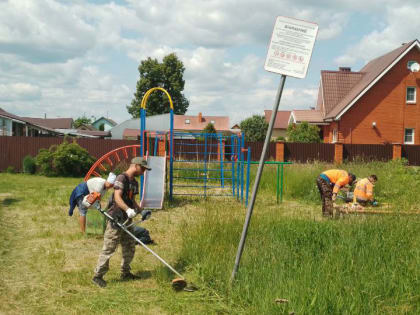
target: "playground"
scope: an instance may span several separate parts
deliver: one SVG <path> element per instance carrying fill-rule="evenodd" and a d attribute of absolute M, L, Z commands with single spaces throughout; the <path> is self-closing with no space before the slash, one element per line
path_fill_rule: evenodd
<path fill-rule="evenodd" d="M 232 197 L 214 197 L 205 199 L 199 196 L 174 197 L 174 201 L 165 200 L 163 210 L 154 211 L 152 218 L 144 223 L 157 244 L 152 248 L 201 289 L 195 292 L 174 292 L 169 284 L 174 275 L 144 249 L 138 247 L 132 266 L 135 273 L 143 278 L 137 281 L 120 282 L 118 277 L 119 253 L 112 259 L 107 290 L 99 290 L 89 282 L 103 241 L 100 234 L 79 235 L 77 221 L 66 216 L 69 191 L 81 180 L 76 178 L 49 178 L 38 176 L 1 174 L 0 183 L 1 226 L 0 233 L 1 249 L 0 286 L 2 311 L 7 314 L 36 313 L 99 313 L 110 312 L 118 314 L 134 313 L 151 314 L 245 314 L 282 312 L 339 313 L 349 309 L 354 313 L 418 313 L 420 305 L 418 293 L 419 279 L 418 259 L 419 255 L 419 216 L 399 216 L 398 211 L 415 211 L 418 207 L 418 168 L 409 168 L 396 162 L 345 164 L 343 168 L 350 169 L 361 177 L 375 171 L 380 179 L 375 190 L 380 202 L 386 200 L 395 216 L 382 216 L 348 215 L 336 220 L 325 220 L 321 216 L 318 192 L 313 180 L 319 172 L 332 166 L 325 163 L 285 165 L 285 176 L 283 202 L 277 205 L 276 196 L 277 165 L 268 165 L 263 176 L 244 258 L 235 287 L 229 288 L 229 278 L 245 213 L 245 206 Z M 251 184 L 256 170 L 256 166 L 251 166 Z M 283 298 L 288 302 L 275 302 Z"/>
<path fill-rule="evenodd" d="M 387 202 L 387 215 L 342 214 L 334 220 L 322 218 L 318 191 L 314 179 L 324 170 L 335 166 L 322 163 L 296 164 L 267 161 L 263 175 L 241 267 L 233 285 L 229 281 L 249 197 L 249 188 L 255 181 L 258 166 L 250 160 L 250 149 L 244 147 L 242 137 L 234 135 L 208 134 L 181 134 L 174 132 L 147 132 L 144 110 L 141 114 L 141 142 L 137 145 L 118 148 L 104 155 L 94 163 L 84 179 L 122 170 L 133 156 L 144 155 L 153 170 L 140 179 L 142 206 L 154 210 L 151 219 L 140 224 L 148 229 L 156 244 L 151 248 L 200 289 L 194 292 L 174 292 L 170 284 L 175 275 L 146 248 L 138 246 L 131 270 L 141 279 L 123 283 L 118 276 L 118 254 L 112 259 L 106 290 L 92 286 L 90 279 L 102 244 L 103 216 L 95 210 L 88 211 L 88 229 L 85 235 L 78 233 L 77 221 L 66 216 L 69 192 L 81 179 L 4 174 L 0 179 L 0 236 L 1 248 L 0 285 L 2 312 L 10 314 L 33 313 L 78 313 L 201 314 L 346 313 L 418 313 L 420 308 L 418 259 L 419 255 L 419 216 L 400 215 L 418 212 L 419 168 L 408 167 L 401 161 L 344 164 L 341 168 L 348 169 L 362 177 L 374 172 L 380 179 L 374 190 L 380 204 Z"/>

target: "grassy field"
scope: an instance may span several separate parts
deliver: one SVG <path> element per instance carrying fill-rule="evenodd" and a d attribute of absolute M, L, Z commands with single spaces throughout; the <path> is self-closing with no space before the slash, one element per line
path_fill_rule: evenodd
<path fill-rule="evenodd" d="M 195 293 L 174 293 L 170 287 L 171 274 L 160 263 L 142 248 L 138 248 L 132 267 L 142 279 L 129 282 L 119 282 L 120 250 L 111 260 L 111 270 L 106 276 L 109 286 L 105 289 L 96 288 L 90 281 L 102 243 L 102 236 L 93 234 L 81 235 L 78 230 L 77 213 L 74 218 L 67 215 L 68 195 L 80 179 L 0 174 L 0 299 L 0 313 L 13 314 L 55 314 L 59 312 L 71 314 L 112 312 L 119 314 L 283 314 L 418 314 L 420 310 L 420 219 L 416 216 L 347 216 L 334 220 L 322 218 L 314 180 L 321 170 L 331 166 L 323 164 L 286 166 L 285 202 L 279 206 L 275 202 L 275 169 L 267 167 L 263 176 L 238 277 L 233 286 L 228 284 L 245 215 L 244 207 L 230 198 L 204 200 L 187 198 L 176 199 L 174 203 L 165 205 L 165 210 L 156 212 L 144 225 L 158 244 L 152 248 L 178 268 L 201 289 Z M 395 212 L 419 210 L 417 202 L 420 191 L 418 170 L 395 163 L 348 164 L 343 167 L 362 177 L 375 172 L 379 178 L 376 190 L 380 202 L 389 204 L 388 209 Z M 289 302 L 279 304 L 274 301 L 279 298 Z"/>

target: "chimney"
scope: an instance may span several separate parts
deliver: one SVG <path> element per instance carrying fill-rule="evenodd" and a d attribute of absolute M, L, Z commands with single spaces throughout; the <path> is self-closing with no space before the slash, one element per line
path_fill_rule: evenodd
<path fill-rule="evenodd" d="M 46 113 L 44 113 L 44 119 L 46 119 L 47 115 L 46 117 Z"/>
<path fill-rule="evenodd" d="M 351 72 L 351 68 L 349 67 L 339 67 L 339 71 L 342 72 Z"/>
<path fill-rule="evenodd" d="M 198 122 L 201 123 L 202 121 L 202 114 L 200 111 L 198 114 Z"/>

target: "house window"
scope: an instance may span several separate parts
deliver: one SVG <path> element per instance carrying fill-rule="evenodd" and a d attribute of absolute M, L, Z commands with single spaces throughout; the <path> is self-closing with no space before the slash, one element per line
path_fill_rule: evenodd
<path fill-rule="evenodd" d="M 407 128 L 406 130 L 405 128 L 404 140 L 404 144 L 414 144 L 414 129 L 412 128 Z"/>
<path fill-rule="evenodd" d="M 216 121 L 212 120 L 209 122 L 214 125 L 216 123 L 214 122 Z"/>
<path fill-rule="evenodd" d="M 333 129 L 333 134 L 332 143 L 336 143 L 338 140 L 338 133 L 337 129 Z"/>
<path fill-rule="evenodd" d="M 185 122 L 186 124 L 190 124 L 190 120 L 188 119 L 186 119 Z"/>
<path fill-rule="evenodd" d="M 406 103 L 416 103 L 416 88 L 414 87 L 407 87 L 406 92 Z"/>

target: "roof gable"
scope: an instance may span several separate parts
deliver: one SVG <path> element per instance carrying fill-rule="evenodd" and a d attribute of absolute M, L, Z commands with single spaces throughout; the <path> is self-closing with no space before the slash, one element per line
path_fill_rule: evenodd
<path fill-rule="evenodd" d="M 112 126 L 116 126 L 117 124 L 114 120 L 107 118 L 106 118 L 102 116 L 103 117 L 101 117 L 93 122 L 92 125 L 95 125 L 103 121 L 108 122 L 109 125 Z"/>
<path fill-rule="evenodd" d="M 323 106 L 322 111 L 324 116 L 327 116 L 337 105 L 352 89 L 362 78 L 365 74 L 361 72 L 339 71 L 321 71 L 322 88 L 323 102 Z"/>
<path fill-rule="evenodd" d="M 364 74 L 360 81 L 354 85 L 354 86 L 326 116 L 325 118 L 338 119 L 348 110 L 372 87 L 400 60 L 412 49 L 415 47 L 420 50 L 420 44 L 418 40 L 414 40 L 386 54 L 371 61 L 359 71 Z"/>

